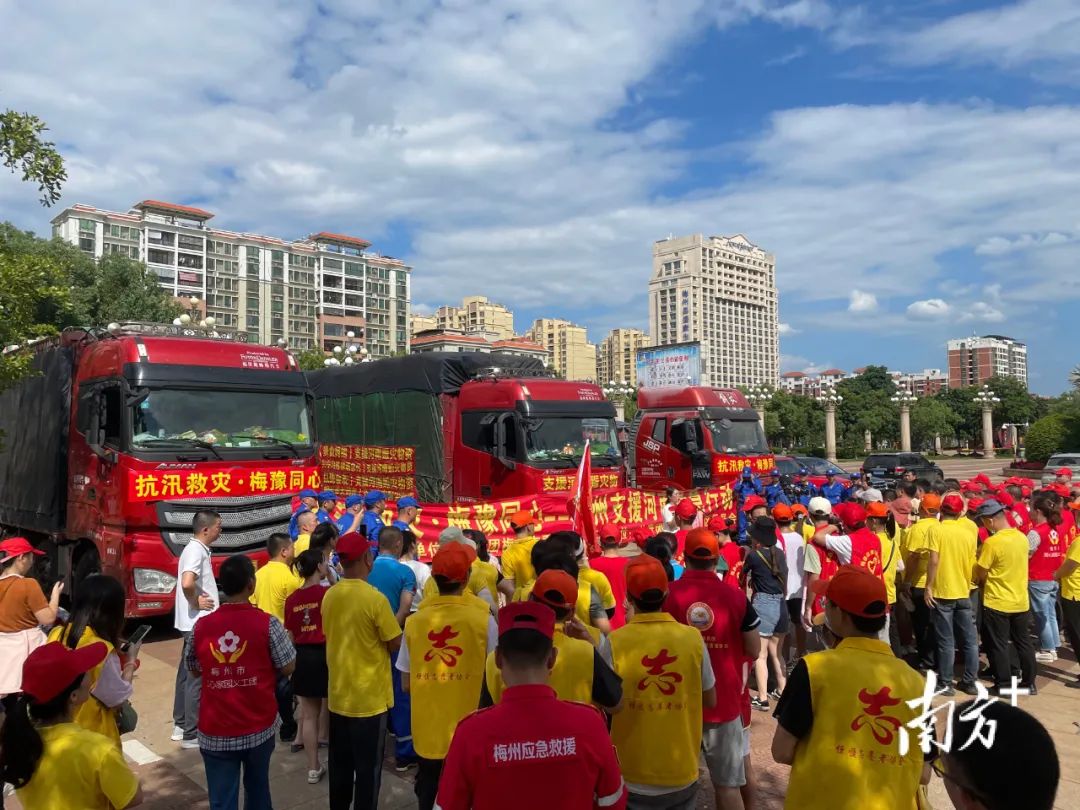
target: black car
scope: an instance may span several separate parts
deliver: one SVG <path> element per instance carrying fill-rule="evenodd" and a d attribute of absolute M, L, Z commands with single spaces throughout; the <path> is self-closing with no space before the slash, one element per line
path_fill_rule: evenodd
<path fill-rule="evenodd" d="M 944 474 L 938 465 L 917 453 L 877 453 L 869 456 L 864 461 L 861 469 L 870 479 L 872 484 L 880 482 L 892 484 L 901 479 L 905 473 L 913 472 L 916 478 L 924 478 L 932 481 L 944 478 Z"/>

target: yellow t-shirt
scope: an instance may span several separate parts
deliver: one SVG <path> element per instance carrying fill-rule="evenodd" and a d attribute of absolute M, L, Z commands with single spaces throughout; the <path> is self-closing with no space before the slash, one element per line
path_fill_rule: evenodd
<path fill-rule="evenodd" d="M 294 556 L 298 556 L 304 551 L 308 550 L 310 546 L 310 533 L 300 533 L 294 543 Z"/>
<path fill-rule="evenodd" d="M 602 572 L 591 568 L 586 567 L 579 570 L 579 582 L 583 582 L 589 584 L 596 590 L 600 597 L 602 606 L 606 611 L 616 607 L 616 601 L 609 581 L 606 575 Z"/>
<path fill-rule="evenodd" d="M 897 525 L 897 535 L 892 538 L 884 531 L 876 533 L 881 544 L 882 575 L 887 592 L 888 604 L 893 605 L 897 602 L 896 585 L 897 571 L 901 554 L 900 544 L 901 540 L 901 529 Z"/>
<path fill-rule="evenodd" d="M 401 635 L 402 631 L 386 597 L 371 585 L 361 579 L 342 579 L 327 590 L 321 609 L 329 675 L 328 708 L 334 713 L 349 717 L 370 717 L 386 711 L 394 705 L 389 652 L 386 645 Z"/>
<path fill-rule="evenodd" d="M 254 593 L 250 599 L 251 603 L 284 623 L 284 607 L 286 599 L 304 583 L 286 563 L 276 560 L 271 560 L 256 572 L 256 580 Z"/>
<path fill-rule="evenodd" d="M 102 735 L 111 740 L 118 750 L 121 746 L 121 739 L 117 723 L 116 710 L 108 707 L 92 695 L 77 711 L 73 721 L 83 728 Z M 83 631 L 76 646 L 80 649 L 95 643 L 105 643 L 109 655 L 116 654 L 113 645 L 96 635 L 92 628 L 88 626 Z M 49 641 L 65 642 L 70 625 L 53 627 L 48 636 Z M 96 686 L 108 657 L 86 674 L 91 680 L 91 689 Z"/>
<path fill-rule="evenodd" d="M 926 584 L 929 548 L 928 541 L 930 530 L 939 524 L 935 517 L 923 517 L 908 528 L 901 538 L 901 550 L 905 557 L 905 566 L 908 555 L 916 555 L 914 565 L 905 571 L 905 578 L 915 588 L 925 588 Z"/>
<path fill-rule="evenodd" d="M 503 577 L 512 580 L 517 588 L 536 579 L 535 570 L 532 565 L 531 560 L 532 549 L 539 541 L 537 537 L 514 541 L 504 550 L 501 561 Z"/>
<path fill-rule="evenodd" d="M 984 607 L 1006 613 L 1023 613 L 1029 609 L 1028 574 L 1029 542 L 1019 530 L 1009 527 L 991 536 L 984 542 L 978 556 L 978 566 L 988 572 L 984 586 L 983 601 Z"/>
<path fill-rule="evenodd" d="M 472 560 L 470 571 L 470 583 L 475 576 L 480 578 L 489 592 L 494 601 L 497 596 L 498 574 L 498 570 L 493 564 L 478 559 Z"/>
<path fill-rule="evenodd" d="M 810 544 L 816 532 L 816 528 L 812 522 L 804 522 L 801 531 L 805 543 Z"/>
<path fill-rule="evenodd" d="M 126 807 L 138 791 L 139 781 L 125 762 L 120 748 L 107 738 L 73 723 L 63 723 L 39 728 L 44 750 L 36 770 L 26 786 L 16 791 L 18 799 L 26 810 L 107 810 Z"/>
<path fill-rule="evenodd" d="M 944 520 L 932 526 L 927 543 L 930 551 L 936 551 L 939 556 L 938 568 L 933 590 L 933 597 L 946 600 L 969 597 L 972 587 L 972 579 L 977 547 L 977 538 L 958 520 Z"/>
<path fill-rule="evenodd" d="M 1080 601 L 1080 541 L 1074 541 L 1069 545 L 1065 558 L 1066 562 L 1070 560 L 1077 563 L 1078 567 L 1068 576 L 1061 580 L 1061 597 L 1067 599 L 1074 601 Z"/>

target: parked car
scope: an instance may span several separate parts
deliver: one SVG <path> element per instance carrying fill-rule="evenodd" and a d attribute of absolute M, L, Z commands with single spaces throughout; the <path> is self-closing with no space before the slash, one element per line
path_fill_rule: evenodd
<path fill-rule="evenodd" d="M 1041 482 L 1043 485 L 1053 483 L 1056 479 L 1056 470 L 1063 468 L 1068 468 L 1072 471 L 1073 481 L 1080 481 L 1080 452 L 1055 454 L 1047 461 L 1041 477 Z"/>
<path fill-rule="evenodd" d="M 908 472 L 914 472 L 916 478 L 943 479 L 944 475 L 939 466 L 919 453 L 875 453 L 865 459 L 862 466 L 862 471 L 869 476 L 872 486 L 893 485 Z"/>
<path fill-rule="evenodd" d="M 797 456 L 793 459 L 810 472 L 809 479 L 816 486 L 820 486 L 826 482 L 826 477 L 829 473 L 847 478 L 851 474 L 837 465 L 825 459 L 817 457 Z"/>

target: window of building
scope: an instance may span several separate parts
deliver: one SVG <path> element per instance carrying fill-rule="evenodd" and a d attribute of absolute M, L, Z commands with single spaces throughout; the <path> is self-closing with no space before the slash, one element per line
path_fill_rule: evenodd
<path fill-rule="evenodd" d="M 170 251 L 149 248 L 147 255 L 148 262 L 158 264 L 172 265 L 175 263 L 174 254 Z"/>
<path fill-rule="evenodd" d="M 151 229 L 147 231 L 147 240 L 149 244 L 171 247 L 175 245 L 175 234 L 171 232 L 165 232 Z"/>
<path fill-rule="evenodd" d="M 177 239 L 179 248 L 186 250 L 198 252 L 203 252 L 204 242 L 202 237 L 185 234 L 179 234 Z"/>
<path fill-rule="evenodd" d="M 200 255 L 196 255 L 181 253 L 179 253 L 177 257 L 177 264 L 181 267 L 195 269 L 203 269 L 203 257 Z"/>
<path fill-rule="evenodd" d="M 93 220 L 85 219 L 79 219 L 79 229 L 81 232 L 96 233 L 96 224 Z"/>
<path fill-rule="evenodd" d="M 86 235 L 80 234 L 79 241 L 79 248 L 84 251 L 93 254 L 96 252 L 96 238 L 92 235 Z"/>

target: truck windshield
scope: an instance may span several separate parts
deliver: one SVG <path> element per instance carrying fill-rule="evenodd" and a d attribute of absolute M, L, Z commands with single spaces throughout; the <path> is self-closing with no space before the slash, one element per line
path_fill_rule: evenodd
<path fill-rule="evenodd" d="M 308 402 L 303 394 L 221 390 L 151 389 L 133 407 L 133 446 L 138 447 L 161 446 L 163 439 L 181 442 L 208 443 L 217 448 L 246 448 L 287 444 L 309 448 L 312 442 Z"/>
<path fill-rule="evenodd" d="M 528 420 L 526 424 L 526 459 L 531 462 L 565 461 L 576 464 L 580 461 L 586 440 L 590 441 L 590 455 L 594 462 L 613 467 L 619 463 L 620 453 L 614 420 L 607 418 L 557 417 L 542 417 Z"/>
<path fill-rule="evenodd" d="M 770 451 L 762 428 L 758 419 L 741 420 L 737 421 L 726 419 L 709 419 L 704 422 L 712 435 L 714 452 L 748 455 L 765 454 Z"/>

